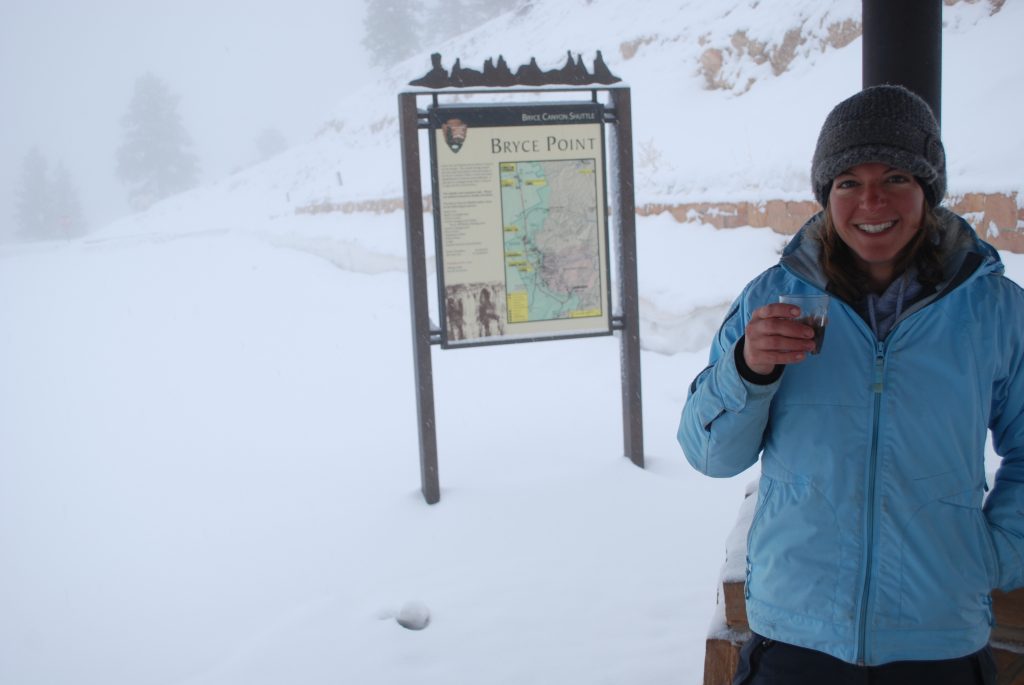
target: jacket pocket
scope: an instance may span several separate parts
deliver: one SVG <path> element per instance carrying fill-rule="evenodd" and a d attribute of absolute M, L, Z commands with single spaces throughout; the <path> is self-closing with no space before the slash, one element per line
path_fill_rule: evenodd
<path fill-rule="evenodd" d="M 746 547 L 747 551 L 746 560 L 746 576 L 744 590 L 745 598 L 749 599 L 750 595 L 749 591 L 751 578 L 751 559 L 750 554 L 751 540 L 755 530 L 765 511 L 775 484 L 774 480 L 765 476 L 762 474 L 759 481 L 758 496 L 757 504 L 748 529 L 747 534 Z"/>
<path fill-rule="evenodd" d="M 771 607 L 781 615 L 802 616 L 828 621 L 835 621 L 838 580 L 843 553 L 842 537 L 834 508 L 810 482 L 793 483 L 771 479 L 763 474 L 760 495 L 764 498 L 758 507 L 748 535 L 747 596 L 767 610 Z"/>
<path fill-rule="evenodd" d="M 919 509 L 908 523 L 904 537 L 901 558 L 901 623 L 906 627 L 927 627 L 937 630 L 960 630 L 992 621 L 988 596 L 997 579 L 998 569 L 991 533 L 980 506 L 980 496 L 975 488 L 933 499 Z"/>
<path fill-rule="evenodd" d="M 943 503 L 970 511 L 977 537 L 981 544 L 981 555 L 987 572 L 988 582 L 988 589 L 998 587 L 999 566 L 997 554 L 991 530 L 978 500 L 980 499 L 975 489 L 972 489 L 941 498 Z"/>

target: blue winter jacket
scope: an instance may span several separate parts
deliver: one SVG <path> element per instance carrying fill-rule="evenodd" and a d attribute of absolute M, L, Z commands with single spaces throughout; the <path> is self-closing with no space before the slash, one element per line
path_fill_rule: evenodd
<path fill-rule="evenodd" d="M 690 464 L 715 478 L 733 476 L 762 460 L 758 499 L 748 538 L 746 608 L 751 628 L 760 635 L 825 652 L 851 663 L 873 665 L 894 661 L 956 658 L 974 652 L 988 643 L 992 618 L 990 588 L 1012 589 L 1024 584 L 1024 291 L 1004 276 L 998 252 L 982 241 L 962 218 L 939 209 L 947 281 L 905 310 L 882 343 L 849 304 L 832 297 L 822 353 L 785 368 L 780 379 L 766 386 L 742 379 L 735 363 L 736 348 L 753 311 L 785 293 L 821 293 L 826 285 L 819 264 L 821 213 L 809 221 L 788 245 L 779 263 L 750 282 L 730 310 L 712 345 L 709 366 L 693 381 L 677 436 Z M 988 431 L 1002 462 L 986 500 L 985 448 Z"/>

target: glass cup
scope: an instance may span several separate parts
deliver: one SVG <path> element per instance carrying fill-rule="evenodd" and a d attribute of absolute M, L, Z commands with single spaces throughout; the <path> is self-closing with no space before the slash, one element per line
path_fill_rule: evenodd
<path fill-rule="evenodd" d="M 821 350 L 825 331 L 828 321 L 829 295 L 797 295 L 785 294 L 779 296 L 779 303 L 799 306 L 801 314 L 796 319 L 814 329 L 814 342 L 815 346 L 811 353 L 818 354 Z"/>

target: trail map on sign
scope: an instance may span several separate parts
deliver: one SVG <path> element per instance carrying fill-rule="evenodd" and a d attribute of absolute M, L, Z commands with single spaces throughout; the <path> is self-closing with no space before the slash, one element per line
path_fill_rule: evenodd
<path fill-rule="evenodd" d="M 504 245 L 504 256 L 509 324 L 602 316 L 602 282 L 596 165 L 595 159 L 502 162 L 499 169 Z"/>
<path fill-rule="evenodd" d="M 429 111 L 432 133 L 430 138 L 435 189 L 434 205 L 436 250 L 439 257 L 438 300 L 442 347 L 612 334 L 612 327 L 603 128 L 604 107 L 593 102 L 471 105 L 434 105 Z"/>

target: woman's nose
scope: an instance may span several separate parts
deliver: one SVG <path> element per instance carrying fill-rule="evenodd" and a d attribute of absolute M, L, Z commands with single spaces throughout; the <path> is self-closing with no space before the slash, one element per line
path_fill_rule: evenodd
<path fill-rule="evenodd" d="M 879 185 L 869 183 L 862 186 L 861 203 L 862 207 L 867 208 L 873 208 L 879 206 L 884 205 L 886 201 L 885 195 L 883 190 Z"/>

